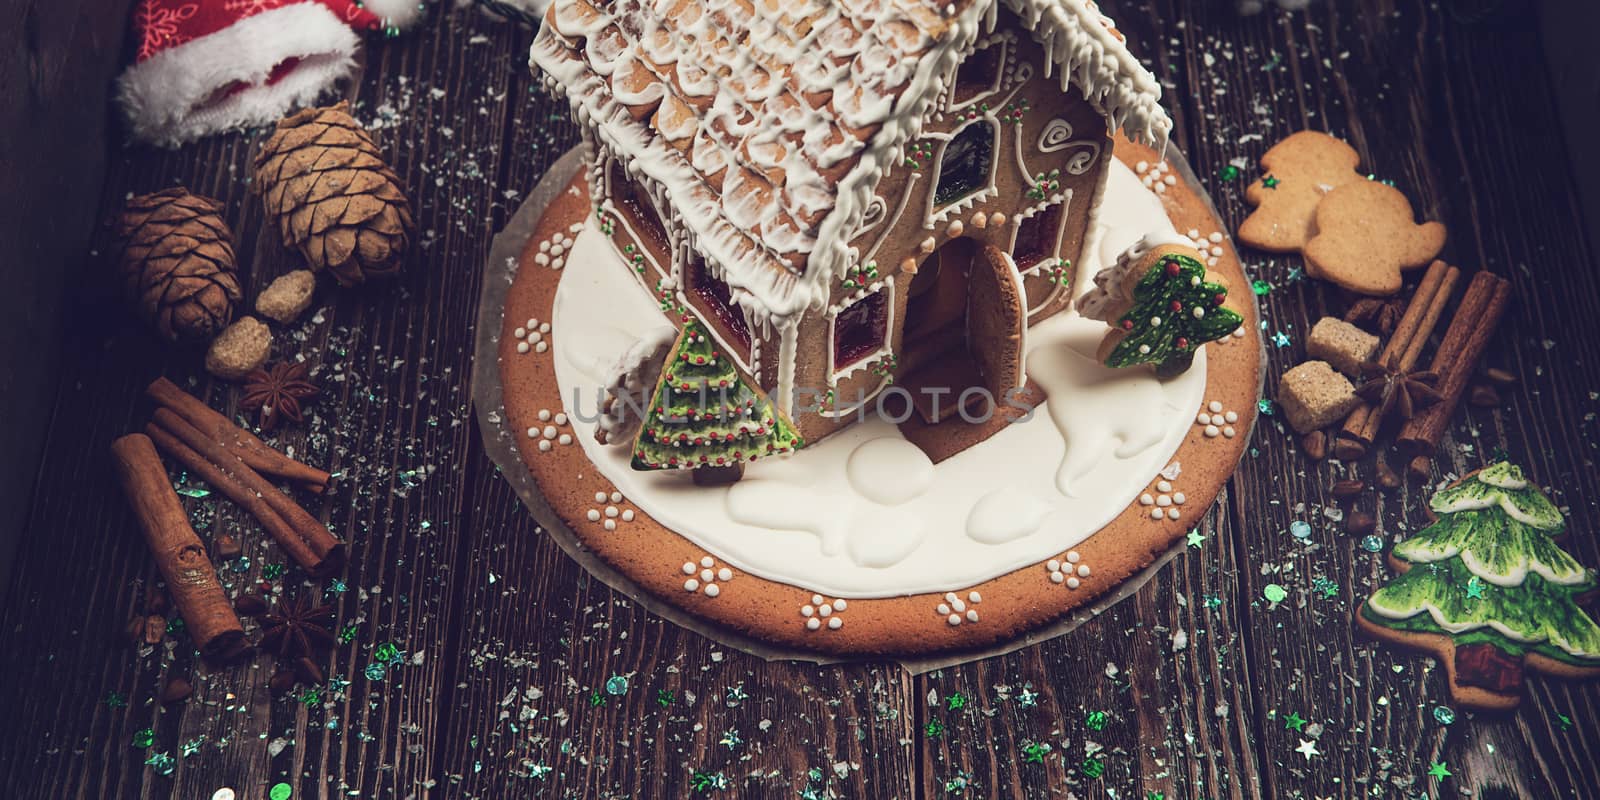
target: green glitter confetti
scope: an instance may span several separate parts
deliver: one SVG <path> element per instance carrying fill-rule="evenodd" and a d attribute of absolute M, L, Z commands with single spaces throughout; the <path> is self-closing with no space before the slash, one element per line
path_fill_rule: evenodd
<path fill-rule="evenodd" d="M 1281 184 L 1281 180 L 1271 174 L 1267 174 L 1262 180 L 1263 187 L 1269 189 L 1274 189 Z"/>
<path fill-rule="evenodd" d="M 1276 347 L 1281 348 L 1287 347 L 1291 345 L 1292 341 L 1288 335 L 1281 331 L 1277 331 L 1270 339 Z"/>
<path fill-rule="evenodd" d="M 341 629 L 338 637 L 341 643 L 347 644 L 354 640 L 358 634 L 359 628 L 358 623 L 350 623 Z"/>
<path fill-rule="evenodd" d="M 1286 730 L 1302 731 L 1307 721 L 1301 717 L 1297 712 L 1292 712 L 1283 718 Z"/>
<path fill-rule="evenodd" d="M 1186 541 L 1189 548 L 1198 548 L 1202 546 L 1206 538 L 1203 534 L 1199 533 L 1198 529 L 1193 529 L 1186 534 Z"/>
<path fill-rule="evenodd" d="M 233 561 L 230 568 L 236 573 L 246 573 L 251 569 L 252 561 L 248 556 L 240 556 Z"/>
<path fill-rule="evenodd" d="M 142 749 L 150 747 L 154 743 L 155 735 L 153 729 L 149 728 L 146 728 L 135 731 L 132 737 L 131 743 L 133 747 Z"/>
<path fill-rule="evenodd" d="M 1038 694 L 1028 687 L 1017 695 L 1018 704 L 1023 708 L 1029 708 L 1034 707 L 1037 703 Z"/>
<path fill-rule="evenodd" d="M 675 695 L 671 690 L 661 689 L 656 693 L 656 701 L 659 706 L 663 708 L 670 707 L 675 701 Z"/>
<path fill-rule="evenodd" d="M 375 658 L 386 665 L 394 666 L 400 664 L 404 658 L 404 653 L 398 646 L 391 642 L 387 642 L 377 646 L 374 652 Z"/>
<path fill-rule="evenodd" d="M 186 627 L 184 621 L 179 617 L 174 617 L 168 621 L 165 629 L 167 634 L 176 634 L 182 632 Z"/>
<path fill-rule="evenodd" d="M 182 757 L 188 758 L 198 753 L 206 739 L 204 734 L 188 741 L 184 742 L 180 745 L 180 753 Z"/>
<path fill-rule="evenodd" d="M 553 771 L 553 768 L 541 762 L 530 766 L 529 771 L 530 775 L 536 779 L 543 780 L 547 775 Z"/>
<path fill-rule="evenodd" d="M 1360 545 L 1363 550 L 1374 553 L 1381 552 L 1384 545 L 1383 539 L 1376 535 L 1367 535 L 1361 540 Z"/>
<path fill-rule="evenodd" d="M 347 591 L 347 585 L 343 580 L 337 579 L 333 579 L 327 588 L 326 594 L 341 594 Z"/>
<path fill-rule="evenodd" d="M 1571 729 L 1573 725 L 1571 718 L 1564 714 L 1557 713 L 1558 724 L 1562 731 L 1567 731 Z"/>
<path fill-rule="evenodd" d="M 1427 772 L 1429 776 L 1437 780 L 1442 780 L 1453 775 L 1449 770 L 1445 762 L 1433 762 Z"/>
<path fill-rule="evenodd" d="M 605 706 L 607 702 L 606 696 L 598 690 L 593 690 L 588 699 L 589 705 L 596 708 Z"/>
<path fill-rule="evenodd" d="M 947 794 L 964 794 L 968 788 L 976 788 L 975 783 L 971 774 L 963 771 L 944 783 L 944 789 Z"/>
<path fill-rule="evenodd" d="M 1313 533 L 1310 524 L 1302 520 L 1296 520 L 1290 523 L 1289 530 L 1291 534 L 1298 539 L 1309 539 Z"/>
<path fill-rule="evenodd" d="M 1269 294 L 1274 288 L 1272 284 L 1263 279 L 1257 279 L 1252 282 L 1252 291 L 1258 296 L 1263 296 Z"/>
<path fill-rule="evenodd" d="M 713 773 L 705 771 L 694 771 L 691 780 L 691 787 L 695 792 L 706 793 L 714 790 L 723 789 L 728 786 L 728 780 L 720 773 Z"/>
<path fill-rule="evenodd" d="M 928 738 L 935 739 L 940 738 L 945 731 L 945 726 L 940 722 L 936 720 L 927 723 L 924 727 L 924 733 Z"/>
<path fill-rule="evenodd" d="M 1456 714 L 1450 707 L 1440 705 L 1434 708 L 1432 715 L 1436 722 L 1441 725 L 1447 726 L 1453 723 L 1456 718 Z"/>
<path fill-rule="evenodd" d="M 152 768 L 158 775 L 165 776 L 169 776 L 174 772 L 177 761 L 174 757 L 165 752 L 152 754 L 144 763 Z"/>
<path fill-rule="evenodd" d="M 1263 397 L 1263 398 L 1258 399 L 1257 406 L 1259 413 L 1266 415 L 1273 415 L 1273 402 L 1271 399 Z"/>
<path fill-rule="evenodd" d="M 967 703 L 967 699 L 962 693 L 956 692 L 947 697 L 947 710 L 959 710 L 965 707 Z"/>
<path fill-rule="evenodd" d="M 1109 717 L 1107 713 L 1103 711 L 1093 711 L 1088 714 L 1085 719 L 1085 725 L 1092 730 L 1097 731 L 1101 731 L 1107 726 Z"/>
<path fill-rule="evenodd" d="M 1339 592 L 1339 584 L 1324 576 L 1317 576 L 1312 583 L 1312 590 L 1320 594 L 1326 599 L 1332 599 L 1338 596 Z"/>
<path fill-rule="evenodd" d="M 1265 586 L 1263 590 L 1263 596 L 1270 602 L 1274 604 L 1280 603 L 1287 598 L 1288 594 L 1287 590 L 1282 586 L 1275 583 L 1272 583 Z"/>
<path fill-rule="evenodd" d="M 262 570 L 262 577 L 267 580 L 274 580 L 282 576 L 285 570 L 284 565 L 275 563 L 264 566 Z"/>
<path fill-rule="evenodd" d="M 1218 608 L 1221 606 L 1222 602 L 1220 595 L 1208 593 L 1203 596 L 1203 602 L 1207 608 Z"/>
<path fill-rule="evenodd" d="M 1154 791 L 1147 791 L 1145 795 L 1145 800 L 1166 800 L 1164 792 Z"/>
<path fill-rule="evenodd" d="M 1030 763 L 1043 763 L 1044 757 L 1051 749 L 1050 745 L 1032 741 L 1028 741 L 1023 743 L 1021 750 L 1024 757 L 1024 761 Z"/>
<path fill-rule="evenodd" d="M 298 701 L 309 708 L 319 705 L 322 701 L 322 693 L 320 689 L 314 688 L 306 689 L 300 696 Z"/>
<path fill-rule="evenodd" d="M 269 791 L 269 800 L 288 800 L 292 795 L 292 788 L 289 784 L 280 782 L 271 787 Z"/>
<path fill-rule="evenodd" d="M 1287 282 L 1293 283 L 1298 282 L 1304 279 L 1304 271 L 1300 266 L 1290 267 L 1286 277 Z"/>
<path fill-rule="evenodd" d="M 620 696 L 627 692 L 629 684 L 628 679 L 624 676 L 614 675 L 605 682 L 605 690 L 609 695 Z"/>
<path fill-rule="evenodd" d="M 728 689 L 726 696 L 727 704 L 731 706 L 737 705 L 749 697 L 741 683 Z"/>
<path fill-rule="evenodd" d="M 724 733 L 719 740 L 719 744 L 729 749 L 736 749 L 743 741 L 741 735 L 735 730 L 730 729 Z"/>
<path fill-rule="evenodd" d="M 364 670 L 364 674 L 370 681 L 380 681 L 384 679 L 386 675 L 387 669 L 386 665 L 376 661 L 369 664 Z"/>
<path fill-rule="evenodd" d="M 128 705 L 126 697 L 118 692 L 112 691 L 107 693 L 103 701 L 106 706 L 113 709 L 122 708 Z"/>
<path fill-rule="evenodd" d="M 1233 181 L 1238 179 L 1241 175 L 1241 171 L 1238 167 L 1231 164 L 1227 164 L 1220 168 L 1218 175 L 1221 180 L 1226 181 Z"/>
<path fill-rule="evenodd" d="M 176 493 L 182 496 L 197 499 L 202 499 L 208 497 L 211 493 L 210 491 L 202 488 L 184 487 L 175 489 Z"/>
<path fill-rule="evenodd" d="M 1092 779 L 1101 777 L 1104 773 L 1105 767 L 1103 762 L 1098 759 L 1092 758 L 1088 758 L 1083 761 L 1080 769 L 1084 776 Z"/>
<path fill-rule="evenodd" d="M 1471 599 L 1482 599 L 1484 595 L 1485 584 L 1478 576 L 1474 575 L 1468 580 L 1466 587 L 1466 596 Z"/>

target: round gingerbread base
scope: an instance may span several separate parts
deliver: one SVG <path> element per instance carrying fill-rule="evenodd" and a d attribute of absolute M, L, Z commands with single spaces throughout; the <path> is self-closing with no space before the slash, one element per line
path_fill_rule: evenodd
<path fill-rule="evenodd" d="M 597 465 L 578 396 L 558 378 L 558 297 L 563 280 L 588 280 L 585 270 L 622 269 L 621 263 L 589 263 L 587 252 L 574 248 L 593 213 L 581 172 L 546 204 L 503 291 L 503 311 L 482 321 L 498 331 L 480 346 L 479 364 L 494 360 L 487 375 L 503 406 L 504 419 L 484 420 L 485 430 L 511 430 L 518 464 L 501 467 L 526 470 L 539 494 L 528 500 L 543 524 L 564 526 L 603 566 L 646 594 L 715 627 L 785 651 L 840 657 L 911 656 L 990 649 L 1083 611 L 1137 576 L 1181 540 L 1216 497 L 1246 448 L 1261 386 L 1261 339 L 1249 282 L 1209 202 L 1176 155 L 1165 161 L 1156 152 L 1118 137 L 1115 156 L 1159 202 L 1173 229 L 1191 238 L 1208 257 L 1208 268 L 1232 288 L 1227 305 L 1245 317 L 1240 335 L 1206 346 L 1202 390 L 1197 376 L 1187 396 L 1195 406 L 1166 410 L 1183 418 L 1171 449 L 1129 491 L 1134 499 L 1088 536 L 1028 563 L 964 580 L 941 573 L 934 591 L 861 592 L 862 581 L 783 580 L 753 563 L 748 552 L 716 552 L 696 530 L 681 532 L 657 521 L 641 505 L 666 508 L 654 499 L 636 501 L 617 485 L 628 481 L 610 465 Z M 496 404 L 479 397 L 480 414 L 496 412 Z M 995 486 L 1008 486 L 1008 475 L 991 474 Z M 1006 446 L 1000 436 L 976 448 Z M 490 281 L 504 274 L 491 262 Z M 782 539 L 792 550 L 796 533 Z"/>

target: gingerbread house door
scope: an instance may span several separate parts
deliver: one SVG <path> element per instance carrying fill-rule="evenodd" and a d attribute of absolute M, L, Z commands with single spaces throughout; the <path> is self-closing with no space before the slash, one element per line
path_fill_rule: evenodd
<path fill-rule="evenodd" d="M 1015 269 L 1002 251 L 962 236 L 947 243 L 925 259 L 910 286 L 901 346 L 902 386 L 910 395 L 917 414 L 930 425 L 950 418 L 963 394 L 975 415 L 985 412 L 986 394 L 967 390 L 982 389 L 998 405 L 1010 390 L 1021 385 L 1023 332 L 1026 316 L 1022 288 Z"/>

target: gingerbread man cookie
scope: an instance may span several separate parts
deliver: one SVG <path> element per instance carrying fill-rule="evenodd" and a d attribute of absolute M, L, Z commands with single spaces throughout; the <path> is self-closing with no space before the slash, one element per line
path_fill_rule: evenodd
<path fill-rule="evenodd" d="M 1361 159 L 1356 151 L 1343 141 L 1327 134 L 1313 131 L 1303 131 L 1291 135 L 1268 150 L 1261 160 L 1262 176 L 1246 189 L 1246 200 L 1257 209 L 1240 226 L 1239 239 L 1254 247 L 1271 252 L 1301 252 L 1315 232 L 1314 213 L 1324 196 L 1336 188 L 1365 179 L 1355 170 Z"/>
<path fill-rule="evenodd" d="M 1400 291 L 1402 283 L 1401 271 L 1422 267 L 1432 262 L 1443 247 L 1447 233 L 1445 226 L 1436 222 L 1415 223 L 1411 204 L 1398 189 L 1378 181 L 1361 181 L 1340 187 L 1328 194 L 1315 209 L 1316 234 L 1306 245 L 1304 251 L 1309 276 L 1327 280 L 1355 293 L 1373 296 L 1388 296 Z"/>

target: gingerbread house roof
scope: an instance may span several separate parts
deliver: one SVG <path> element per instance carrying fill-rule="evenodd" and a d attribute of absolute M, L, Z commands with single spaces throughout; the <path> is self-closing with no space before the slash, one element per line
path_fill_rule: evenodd
<path fill-rule="evenodd" d="M 943 77 L 983 31 L 995 27 L 1000 2 L 1017 14 L 1048 53 L 1064 87 L 1070 82 L 1130 137 L 1163 142 L 1172 124 L 1159 104 L 1160 84 L 1125 48 L 1121 36 L 1090 0 L 554 0 L 532 48 L 532 58 L 552 88 L 566 94 L 579 120 L 591 124 L 604 143 L 664 188 L 699 252 L 723 275 L 741 306 L 759 317 L 784 319 L 826 302 L 832 276 L 849 262 L 849 242 L 886 167 L 898 163 L 931 104 L 944 93 Z"/>

